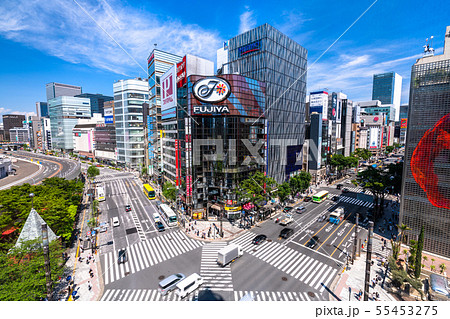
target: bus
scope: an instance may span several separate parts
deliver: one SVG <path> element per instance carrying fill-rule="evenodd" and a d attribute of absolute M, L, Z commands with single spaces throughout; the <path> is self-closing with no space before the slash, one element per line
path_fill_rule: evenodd
<path fill-rule="evenodd" d="M 160 207 L 161 213 L 162 211 L 162 216 L 169 227 L 178 225 L 177 224 L 177 216 L 175 212 L 166 204 L 161 204 Z"/>
<path fill-rule="evenodd" d="M 313 202 L 318 203 L 320 203 L 324 201 L 324 200 L 328 198 L 329 191 L 321 191 L 313 195 Z"/>
<path fill-rule="evenodd" d="M 343 220 L 345 213 L 345 211 L 343 207 L 340 207 L 335 210 L 335 211 L 330 213 L 329 220 L 329 222 L 337 225 L 338 224 Z"/>
<path fill-rule="evenodd" d="M 156 197 L 154 189 L 148 184 L 144 184 L 143 186 L 143 190 L 146 196 L 151 200 L 155 199 Z"/>
<path fill-rule="evenodd" d="M 105 195 L 104 188 L 100 186 L 98 186 L 97 189 L 97 198 L 99 202 L 104 201 L 105 201 Z"/>

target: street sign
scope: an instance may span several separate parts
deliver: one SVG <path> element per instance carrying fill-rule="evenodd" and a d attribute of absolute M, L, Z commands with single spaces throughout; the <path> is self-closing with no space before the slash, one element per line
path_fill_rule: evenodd
<path fill-rule="evenodd" d="M 92 235 L 91 234 L 91 232 L 89 231 L 85 234 L 88 236 Z"/>

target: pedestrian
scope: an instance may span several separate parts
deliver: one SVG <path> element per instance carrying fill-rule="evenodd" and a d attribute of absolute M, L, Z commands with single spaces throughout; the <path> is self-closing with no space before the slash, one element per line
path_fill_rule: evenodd
<path fill-rule="evenodd" d="M 381 297 L 380 296 L 378 292 L 376 292 L 376 297 L 377 299 Z"/>
<path fill-rule="evenodd" d="M 88 290 L 90 291 L 92 287 L 90 283 L 90 281 L 88 281 Z"/>
<path fill-rule="evenodd" d="M 385 246 L 383 244 L 382 247 L 382 251 L 384 251 Z"/>

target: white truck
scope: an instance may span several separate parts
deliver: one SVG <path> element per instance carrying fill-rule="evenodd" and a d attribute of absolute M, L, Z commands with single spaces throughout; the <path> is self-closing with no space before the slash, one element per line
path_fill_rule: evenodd
<path fill-rule="evenodd" d="M 221 266 L 223 267 L 225 266 L 229 263 L 233 261 L 237 258 L 243 255 L 243 253 L 242 248 L 238 245 L 234 244 L 230 244 L 218 251 L 217 263 Z"/>
<path fill-rule="evenodd" d="M 293 218 L 291 214 L 286 214 L 284 218 L 280 221 L 280 225 L 285 226 L 291 223 L 292 221 L 293 223 Z"/>

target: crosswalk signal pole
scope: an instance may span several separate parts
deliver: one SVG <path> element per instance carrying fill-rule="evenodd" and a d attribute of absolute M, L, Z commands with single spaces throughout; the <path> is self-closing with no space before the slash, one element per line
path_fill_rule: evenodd
<path fill-rule="evenodd" d="M 368 241 L 367 245 L 366 262 L 365 280 L 364 295 L 364 301 L 368 301 L 369 291 L 369 285 L 371 270 L 371 262 L 372 242 L 373 228 L 374 224 L 373 221 L 369 221 Z"/>
<path fill-rule="evenodd" d="M 359 213 L 356 213 L 355 225 L 354 240 L 353 246 L 352 259 L 352 263 L 353 265 L 356 258 L 356 254 L 357 244 L 358 231 L 359 217 Z"/>

